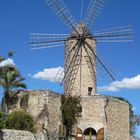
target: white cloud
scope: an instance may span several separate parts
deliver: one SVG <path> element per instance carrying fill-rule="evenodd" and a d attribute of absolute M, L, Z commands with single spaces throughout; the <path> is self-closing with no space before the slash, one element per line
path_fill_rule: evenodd
<path fill-rule="evenodd" d="M 62 78 L 64 75 L 63 70 L 64 72 L 63 67 L 57 67 L 55 68 L 46 68 L 42 71 L 40 71 L 36 73 L 32 76 L 29 74 L 29 76 L 33 77 L 31 78 L 46 80 L 53 82 L 58 82 L 61 78 L 62 80 Z"/>
<path fill-rule="evenodd" d="M 1 62 L 0 63 L 0 67 L 6 67 L 4 66 L 11 67 L 16 67 L 15 63 L 14 63 L 13 59 L 7 59 Z"/>
<path fill-rule="evenodd" d="M 116 81 L 106 86 L 100 87 L 98 87 L 98 91 L 113 91 L 111 92 L 115 91 L 113 92 L 118 91 L 121 89 L 140 89 L 140 75 L 137 75 L 137 76 L 130 78 L 125 78 L 120 81 Z"/>

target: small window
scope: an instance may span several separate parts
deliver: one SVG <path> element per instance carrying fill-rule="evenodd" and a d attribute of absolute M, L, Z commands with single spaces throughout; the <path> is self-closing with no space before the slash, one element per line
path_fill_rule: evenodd
<path fill-rule="evenodd" d="M 92 87 L 88 87 L 88 95 L 90 96 L 92 92 L 93 87 L 92 89 Z"/>

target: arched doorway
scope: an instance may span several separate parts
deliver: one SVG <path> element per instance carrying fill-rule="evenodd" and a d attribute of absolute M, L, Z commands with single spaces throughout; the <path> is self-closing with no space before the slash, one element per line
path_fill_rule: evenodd
<path fill-rule="evenodd" d="M 104 140 L 104 128 L 102 128 L 98 130 L 97 135 L 97 140 Z"/>
<path fill-rule="evenodd" d="M 84 140 L 96 140 L 96 133 L 95 129 L 94 129 L 90 127 L 90 128 L 85 129 L 84 132 Z"/>

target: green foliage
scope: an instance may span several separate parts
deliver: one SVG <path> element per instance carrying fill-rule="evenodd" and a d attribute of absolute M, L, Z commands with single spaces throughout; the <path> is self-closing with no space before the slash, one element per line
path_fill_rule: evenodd
<path fill-rule="evenodd" d="M 33 132 L 35 132 L 35 123 L 31 115 L 30 116 L 27 112 L 23 111 L 16 111 L 12 113 L 7 117 L 6 122 L 6 128 L 11 129 L 21 130 L 25 130 Z"/>
<path fill-rule="evenodd" d="M 5 124 L 5 117 L 4 113 L 0 112 L 0 129 L 4 129 L 6 127 Z"/>
<path fill-rule="evenodd" d="M 136 132 L 135 128 L 137 124 L 135 121 L 132 121 L 135 116 L 133 109 L 133 106 L 129 101 L 122 97 L 112 97 L 120 100 L 121 100 L 129 104 L 129 109 L 130 115 L 129 113 L 130 123 L 130 135 L 135 135 L 135 130 Z"/>
<path fill-rule="evenodd" d="M 77 122 L 77 120 L 76 115 L 77 117 L 80 112 L 81 114 L 82 109 L 80 103 L 81 100 L 79 96 L 69 96 L 67 97 L 63 95 L 61 97 L 61 108 L 63 121 L 63 125 L 67 126 L 66 127 L 66 136 L 68 137 L 70 134 L 72 130 L 72 128 Z"/>
<path fill-rule="evenodd" d="M 30 94 L 26 93 L 21 97 L 20 103 L 20 107 L 26 110 L 28 106 L 29 95 Z"/>
<path fill-rule="evenodd" d="M 4 57 L 0 56 L 0 62 L 4 61 L 6 59 Z"/>
<path fill-rule="evenodd" d="M 13 57 L 13 55 L 15 52 L 16 51 L 12 50 L 8 52 L 8 57 Z"/>
<path fill-rule="evenodd" d="M 19 71 L 14 67 L 9 65 L 5 66 L 0 68 L 0 87 L 2 87 L 4 91 L 4 96 L 2 102 L 2 107 L 3 113 L 4 111 L 7 115 L 9 112 L 9 107 L 10 105 L 14 105 L 16 103 L 17 99 L 16 93 L 17 95 L 18 93 L 18 91 L 22 89 L 25 89 L 26 87 L 26 85 L 22 82 L 25 80 L 21 75 Z M 15 52 L 16 51 L 10 51 L 8 54 L 9 57 L 12 57 Z M 4 61 L 5 59 L 4 57 L 0 56 L 0 62 Z"/>

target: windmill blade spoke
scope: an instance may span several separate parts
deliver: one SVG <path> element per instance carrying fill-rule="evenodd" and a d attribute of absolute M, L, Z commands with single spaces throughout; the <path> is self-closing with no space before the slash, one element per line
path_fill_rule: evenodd
<path fill-rule="evenodd" d="M 116 27 L 111 29 L 108 29 L 97 32 L 94 33 L 94 38 L 96 38 L 96 41 L 99 42 L 129 42 L 133 41 L 134 32 L 133 31 L 132 26 L 129 25 L 129 26 Z"/>
<path fill-rule="evenodd" d="M 55 81 L 59 82 L 59 83 L 62 83 L 62 81 L 64 77 L 64 70 L 62 70 L 62 68 L 59 69 L 58 73 L 56 74 L 56 76 L 55 76 Z M 65 62 L 67 62 L 70 57 L 74 47 L 75 48 L 78 45 L 78 40 L 75 45 L 71 49 L 68 53 L 67 55 L 65 54 L 65 56 L 68 56 L 65 58 Z M 74 42 L 70 42 L 70 44 L 68 46 L 72 43 Z M 68 41 L 67 42 L 68 43 Z M 66 53 L 66 52 L 65 53 Z M 66 65 L 66 64 L 65 64 Z"/>
<path fill-rule="evenodd" d="M 110 33 L 109 35 L 109 33 L 97 35 L 93 36 L 96 38 L 103 38 L 116 37 L 122 37 L 133 36 L 133 32 L 125 32 L 119 33 L 121 32 L 117 32 L 115 33 Z"/>
<path fill-rule="evenodd" d="M 55 41 L 42 41 L 30 42 L 30 46 L 32 47 L 33 46 L 44 46 L 45 44 L 45 46 L 49 45 L 58 44 L 62 43 L 60 44 L 64 43 L 65 40 L 57 40 Z"/>
<path fill-rule="evenodd" d="M 119 34 L 105 35 L 97 36 L 95 37 L 97 42 L 132 42 L 133 40 L 133 33 L 121 33 L 123 34 Z"/>
<path fill-rule="evenodd" d="M 129 25 L 125 26 L 119 26 L 111 28 L 108 28 L 100 30 L 94 32 L 94 34 L 98 33 L 101 34 L 99 33 L 110 32 L 123 30 L 127 30 L 132 29 L 132 25 Z"/>
<path fill-rule="evenodd" d="M 81 42 L 78 42 L 78 44 L 76 48 L 75 47 L 75 52 L 69 64 L 69 65 L 65 71 L 65 74 L 63 79 L 61 83 L 61 86 L 67 76 L 71 68 L 71 65 L 74 64 L 74 63 L 76 59 L 77 54 L 78 55 L 80 48 Z"/>
<path fill-rule="evenodd" d="M 119 42 L 117 43 L 122 42 L 120 43 L 127 42 L 133 42 L 133 39 L 125 38 L 127 39 L 117 39 L 113 38 L 115 39 L 98 39 L 95 41 L 100 42 L 105 42 L 103 43 L 111 42 L 109 43 L 113 42 L 111 43 L 116 42 L 116 43 Z"/>
<path fill-rule="evenodd" d="M 33 48 L 33 50 L 38 49 L 49 48 L 59 46 L 61 45 L 61 47 L 63 43 L 64 45 L 64 41 L 68 38 L 68 34 L 43 34 L 35 33 L 31 33 L 30 36 L 30 40 L 29 44 L 32 50 Z"/>
<path fill-rule="evenodd" d="M 50 48 L 59 46 L 63 46 L 64 44 L 63 45 L 64 41 L 58 41 L 60 42 L 55 41 L 57 42 L 38 42 L 30 43 L 31 50 L 32 49 L 37 49 Z"/>
<path fill-rule="evenodd" d="M 103 8 L 104 4 L 104 0 L 91 0 L 88 7 L 86 14 L 84 19 L 87 26 L 90 26 L 94 24 L 95 22 L 95 20 L 102 8 Z"/>
<path fill-rule="evenodd" d="M 72 16 L 70 12 L 66 6 L 65 5 L 63 1 L 64 0 L 47 0 L 45 1 L 49 4 L 48 5 L 60 19 L 66 24 L 68 28 L 75 30 L 77 32 L 78 36 L 79 34 L 76 30 L 75 27 L 77 23 L 76 22 L 76 21 Z"/>
<path fill-rule="evenodd" d="M 99 82 L 103 84 L 105 84 L 107 82 L 108 83 L 112 82 L 112 78 L 106 73 L 102 66 L 98 63 L 96 64 L 97 74 L 96 72 L 97 80 L 97 84 Z"/>
<path fill-rule="evenodd" d="M 81 59 L 80 55 L 77 55 L 77 56 L 72 66 L 71 65 L 71 69 L 68 75 L 66 80 L 65 81 L 65 93 L 68 93 L 72 91 L 73 89 L 73 88 L 75 81 L 78 71 L 80 64 L 80 59 Z"/>
<path fill-rule="evenodd" d="M 96 66 L 96 62 L 94 62 L 95 58 L 93 58 L 93 54 L 92 56 L 88 49 L 85 45 L 84 43 L 83 45 L 85 52 L 86 50 L 87 55 L 87 59 L 86 60 L 89 70 L 90 70 L 93 82 L 96 82 L 95 78 L 96 80 L 96 69 L 95 71 Z"/>
<path fill-rule="evenodd" d="M 61 67 L 60 67 L 54 79 L 54 81 L 55 81 L 59 83 L 61 83 L 64 76 L 64 69 Z"/>
<path fill-rule="evenodd" d="M 106 67 L 111 74 L 115 77 L 117 77 L 117 72 L 118 72 L 114 66 L 112 65 L 111 64 L 100 52 L 99 50 L 100 49 L 96 50 L 96 54 L 101 61 Z M 102 66 L 100 65 L 101 64 L 97 62 L 96 65 L 97 63 L 97 68 L 101 69 L 102 72 L 104 70 Z M 110 78 L 109 74 L 108 76 L 107 74 L 108 78 L 109 80 Z M 104 73 L 106 73 L 105 70 Z M 101 68 L 102 67 L 102 70 Z"/>
<path fill-rule="evenodd" d="M 62 47 L 64 45 L 62 44 L 55 44 L 57 45 L 52 45 L 46 46 L 48 45 L 41 46 L 37 47 L 39 46 L 35 47 L 31 47 L 31 50 L 34 50 L 45 49 L 58 47 Z"/>
<path fill-rule="evenodd" d="M 30 36 L 30 43 L 32 44 L 38 42 L 54 42 L 59 41 L 57 42 L 61 41 L 65 41 L 68 37 L 70 35 L 66 34 L 45 34 L 31 33 Z"/>
<path fill-rule="evenodd" d="M 78 40 L 74 46 L 69 49 L 71 50 L 67 49 L 66 48 L 67 52 L 65 52 L 65 56 L 68 56 L 66 57 L 65 58 L 65 66 L 67 62 L 68 64 L 68 59 L 70 62 L 70 57 L 72 53 L 73 49 L 75 49 L 75 48 L 78 44 Z M 71 44 L 67 45 L 67 46 L 71 46 L 69 45 Z"/>
<path fill-rule="evenodd" d="M 114 82 L 115 79 L 114 76 L 111 74 L 107 68 L 103 63 L 98 57 L 96 54 L 96 53 L 89 44 L 88 42 L 84 41 L 84 42 L 90 50 L 94 56 L 95 58 L 96 56 L 96 59 L 100 64 L 106 72 L 111 78 Z"/>

